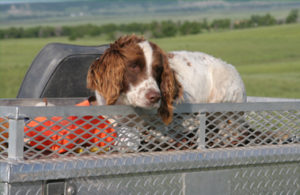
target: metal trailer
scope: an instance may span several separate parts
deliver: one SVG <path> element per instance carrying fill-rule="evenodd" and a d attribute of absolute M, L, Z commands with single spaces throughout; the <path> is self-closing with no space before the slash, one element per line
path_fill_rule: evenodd
<path fill-rule="evenodd" d="M 5 195 L 38 194 L 52 195 L 61 194 L 73 195 L 78 194 L 211 194 L 300 194 L 300 102 L 295 100 L 282 102 L 262 102 L 211 104 L 200 104 L 196 105 L 184 104 L 176 106 L 173 122 L 169 126 L 164 125 L 154 111 L 147 111 L 126 106 L 105 106 L 79 107 L 73 105 L 82 99 L 48 99 L 49 103 L 57 106 L 40 107 L 34 106 L 42 99 L 22 99 L 0 100 L 0 192 Z M 257 98 L 250 98 L 253 102 Z"/>
<path fill-rule="evenodd" d="M 53 43 L 42 48 L 32 63 L 23 81 L 16 99 L 0 99 L 0 194 L 10 195 L 33 194 L 53 195 L 96 194 L 252 194 L 300 194 L 300 164 L 300 100 L 289 100 L 248 97 L 252 103 L 234 104 L 204 104 L 194 105 L 188 104 L 176 106 L 173 122 L 166 127 L 155 112 L 124 106 L 79 107 L 74 105 L 93 93 L 85 87 L 86 72 L 91 63 L 110 46 L 81 46 Z M 45 105 L 44 97 L 48 97 L 48 106 L 38 107 L 36 105 Z"/>

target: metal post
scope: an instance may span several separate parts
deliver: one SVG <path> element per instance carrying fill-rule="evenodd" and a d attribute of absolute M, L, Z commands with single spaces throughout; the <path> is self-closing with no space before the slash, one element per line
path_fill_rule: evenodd
<path fill-rule="evenodd" d="M 23 160 L 24 154 L 23 156 L 24 140 L 24 129 L 25 123 L 24 121 L 25 117 L 20 116 L 18 107 L 16 107 L 16 112 L 15 114 L 11 114 L 8 116 L 9 126 L 8 151 L 8 159 L 13 160 Z"/>
<path fill-rule="evenodd" d="M 201 112 L 199 116 L 200 123 L 197 134 L 197 139 L 198 147 L 196 148 L 201 149 L 205 149 L 205 139 L 206 123 L 206 114 L 205 112 Z"/>

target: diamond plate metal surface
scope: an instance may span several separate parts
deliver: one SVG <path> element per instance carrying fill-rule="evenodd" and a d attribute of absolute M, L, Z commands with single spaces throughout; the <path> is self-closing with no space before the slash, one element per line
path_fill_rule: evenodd
<path fill-rule="evenodd" d="M 276 164 L 264 166 L 246 167 L 242 167 L 237 169 L 232 180 L 231 186 L 232 190 L 232 194 L 259 194 L 263 195 L 272 194 L 287 194 L 296 195 L 300 193 L 300 168 L 299 163 Z"/>
<path fill-rule="evenodd" d="M 26 182 L 18 183 L 8 184 L 8 189 L 9 195 L 39 195 L 43 194 L 43 182 L 41 181 L 37 181 L 39 182 Z"/>
<path fill-rule="evenodd" d="M 26 182 L 9 184 L 9 191 L 13 194 L 40 194 L 50 188 L 44 188 L 48 184 L 53 183 L 62 184 L 61 189 L 57 188 L 57 192 L 66 192 L 69 188 L 78 195 L 85 194 L 150 194 L 205 194 L 226 194 L 230 195 L 249 194 L 291 194 L 295 195 L 300 193 L 300 180 L 299 176 L 300 168 L 298 163 L 292 162 L 284 164 L 280 163 L 276 164 L 258 164 L 254 166 L 248 166 L 240 165 L 229 167 L 219 167 L 203 169 L 195 169 L 158 172 L 140 173 L 133 173 L 114 175 L 87 177 L 76 177 L 64 180 L 60 180 L 47 182 Z"/>
<path fill-rule="evenodd" d="M 184 194 L 183 181 L 183 175 L 179 173 L 155 173 L 153 174 L 124 175 L 104 177 L 82 178 L 72 180 L 69 182 L 76 186 L 77 194 L 89 194 L 125 195 L 134 194 L 138 195 L 147 194 L 168 194 L 179 195 Z"/>

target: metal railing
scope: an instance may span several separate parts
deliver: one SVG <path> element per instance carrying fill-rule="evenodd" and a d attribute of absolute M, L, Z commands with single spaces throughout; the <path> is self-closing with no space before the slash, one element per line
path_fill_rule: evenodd
<path fill-rule="evenodd" d="M 102 106 L 80 107 L 74 106 L 81 99 L 48 99 L 49 103 L 58 105 L 53 107 L 39 107 L 33 106 L 42 100 L 36 99 L 0 100 L 0 194 L 165 194 L 299 194 L 300 184 L 299 174 L 300 166 L 300 102 L 296 101 L 210 104 L 187 104 L 177 105 L 174 113 L 173 122 L 166 127 L 154 111 L 144 110 L 127 106 Z"/>
<path fill-rule="evenodd" d="M 244 103 L 234 104 L 230 103 L 218 104 L 200 104 L 196 105 L 188 104 L 176 105 L 173 121 L 170 125 L 165 126 L 155 112 L 124 106 L 102 106 L 88 107 L 60 106 L 50 107 L 0 106 L 0 159 L 31 159 L 93 155 L 166 151 L 171 151 L 236 147 L 242 147 L 268 145 L 299 144 L 300 140 L 300 102 L 261 102 L 259 103 Z"/>

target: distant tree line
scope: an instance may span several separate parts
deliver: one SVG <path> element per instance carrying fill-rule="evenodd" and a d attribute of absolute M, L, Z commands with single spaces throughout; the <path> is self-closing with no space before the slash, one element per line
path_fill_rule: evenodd
<path fill-rule="evenodd" d="M 170 20 L 168 21 L 154 21 L 150 23 L 109 24 L 99 26 L 91 24 L 72 26 L 59 26 L 55 27 L 49 26 L 40 26 L 27 28 L 19 27 L 13 27 L 6 29 L 0 29 L 0 39 L 15 38 L 27 38 L 50 37 L 68 36 L 71 41 L 85 36 L 92 36 L 107 35 L 108 39 L 112 40 L 115 39 L 121 35 L 131 33 L 143 34 L 149 38 L 155 38 L 172 37 L 178 35 L 182 35 L 197 34 L 206 31 L 216 30 L 233 29 L 249 28 L 261 26 L 267 26 L 286 23 L 296 23 L 298 20 L 298 10 L 291 10 L 285 20 L 276 20 L 271 14 L 261 15 L 253 15 L 248 19 L 232 21 L 229 19 L 215 19 L 209 22 L 205 19 L 201 21 L 181 21 L 175 22 Z"/>

